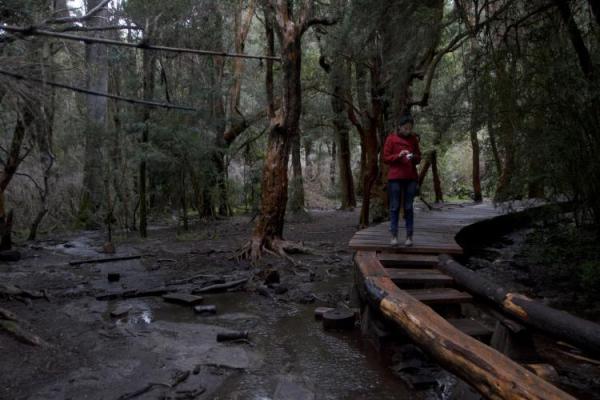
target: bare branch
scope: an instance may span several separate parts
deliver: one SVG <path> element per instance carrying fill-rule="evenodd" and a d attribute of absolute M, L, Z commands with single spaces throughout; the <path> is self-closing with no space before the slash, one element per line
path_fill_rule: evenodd
<path fill-rule="evenodd" d="M 69 26 L 53 31 L 58 32 L 68 32 L 72 31 L 83 32 L 109 31 L 114 30 L 132 30 L 143 31 L 144 28 L 133 25 L 123 25 L 101 26 L 89 27 L 85 26 L 81 26 L 73 25 L 74 26 Z"/>
<path fill-rule="evenodd" d="M 173 104 L 161 102 L 141 100 L 112 94 L 94 91 L 79 87 L 72 86 L 64 84 L 26 76 L 0 69 L 0 74 L 14 78 L 19 80 L 23 80 L 42 84 L 50 86 L 73 91 L 89 95 L 109 98 L 118 101 L 127 102 L 133 104 L 137 104 L 160 108 L 181 110 L 184 111 L 198 112 L 199 110 L 191 107 L 175 105 Z"/>
<path fill-rule="evenodd" d="M 16 172 L 15 175 L 17 176 L 21 176 L 29 179 L 34 185 L 38 191 L 41 197 L 43 194 L 43 190 L 42 188 L 33 177 L 26 173 L 18 172 Z"/>
<path fill-rule="evenodd" d="M 152 50 L 179 53 L 187 53 L 199 55 L 204 55 L 253 59 L 271 59 L 275 61 L 280 61 L 280 57 L 260 56 L 230 53 L 217 51 L 202 50 L 152 45 L 144 41 L 137 43 L 132 43 L 96 37 L 82 36 L 52 31 L 44 30 L 33 27 L 26 28 L 22 27 L 2 25 L 1 28 L 9 32 L 21 34 L 27 36 L 43 36 L 75 41 L 79 41 L 87 44 L 94 43 L 117 46 L 136 48 L 144 50 Z"/>
<path fill-rule="evenodd" d="M 429 65 L 427 72 L 425 86 L 422 97 L 420 101 L 412 102 L 408 105 L 412 106 L 417 105 L 421 107 L 425 107 L 430 103 L 428 103 L 430 95 L 431 87 L 434 75 L 438 65 L 442 59 L 445 55 L 454 51 L 459 47 L 470 34 L 471 33 L 467 31 L 460 34 L 458 34 L 450 41 L 446 47 L 438 52 Z"/>
<path fill-rule="evenodd" d="M 109 4 L 111 0 L 104 0 L 86 14 L 80 17 L 66 17 L 50 19 L 44 21 L 43 24 L 60 24 L 78 22 L 82 22 L 86 21 L 90 19 L 104 8 Z"/>

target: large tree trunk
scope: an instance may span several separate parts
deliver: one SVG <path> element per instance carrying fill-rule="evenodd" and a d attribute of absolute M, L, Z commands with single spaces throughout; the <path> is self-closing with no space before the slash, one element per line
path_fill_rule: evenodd
<path fill-rule="evenodd" d="M 102 204 L 104 173 L 102 155 L 103 138 L 106 132 L 107 114 L 107 98 L 98 96 L 86 96 L 86 110 L 85 151 L 84 162 L 83 191 L 80 209 L 80 218 L 87 228 L 99 228 L 100 220 L 97 214 Z M 102 44 L 87 43 L 85 55 L 86 59 L 87 83 L 88 89 L 98 92 L 108 92 L 108 56 L 107 47 Z M 88 25 L 94 27 L 105 25 L 108 17 L 108 11 L 106 7 L 89 20 Z M 86 0 L 88 11 L 100 4 L 102 0 Z"/>
<path fill-rule="evenodd" d="M 275 15 L 267 11 L 265 16 L 268 48 L 268 53 L 273 54 L 273 17 L 276 23 L 281 52 L 282 88 L 282 106 L 276 115 L 273 89 L 273 61 L 267 61 L 266 81 L 269 115 L 271 122 L 267 151 L 264 163 L 262 181 L 261 211 L 254 229 L 251 240 L 244 254 L 257 261 L 265 247 L 284 255 L 286 246 L 283 237 L 284 219 L 288 193 L 288 175 L 287 170 L 291 143 L 299 134 L 299 124 L 302 108 L 301 70 L 302 64 L 301 37 L 308 27 L 314 11 L 314 1 L 306 1 L 299 12 L 300 18 L 295 22 L 290 2 L 269 2 L 265 8 L 275 11 Z"/>
<path fill-rule="evenodd" d="M 227 182 L 228 176 L 226 158 L 226 143 L 224 135 L 227 129 L 225 103 L 223 95 L 223 86 L 225 62 L 223 57 L 215 56 L 212 61 L 213 63 L 213 71 L 211 71 L 212 90 L 211 93 L 211 104 L 212 118 L 216 133 L 215 140 L 215 150 L 212 155 L 215 171 L 215 183 L 218 189 L 218 215 L 223 216 L 231 216 L 231 209 L 229 205 Z M 216 43 L 215 50 L 219 51 L 223 51 L 224 47 L 223 42 L 223 16 L 217 4 L 213 4 L 212 7 L 214 18 L 214 35 L 216 35 Z M 237 97 L 231 99 L 235 104 L 239 103 L 239 93 L 233 93 Z M 238 75 L 236 80 L 240 80 L 243 69 L 236 71 Z M 236 68 L 243 68 L 243 64 L 240 65 Z M 234 79 L 234 86 L 238 84 Z"/>
<path fill-rule="evenodd" d="M 344 62 L 338 55 L 339 51 L 338 47 L 340 43 L 335 45 L 334 59 L 332 64 L 328 67 L 329 75 L 329 80 L 332 93 L 330 102 L 334 114 L 333 123 L 335 131 L 335 138 L 338 151 L 337 158 L 339 173 L 339 184 L 342 210 L 353 209 L 356 205 L 356 197 L 354 187 L 354 180 L 351 167 L 350 138 L 350 130 L 348 124 L 345 99 L 349 97 L 351 77 L 351 64 Z"/>
<path fill-rule="evenodd" d="M 368 226 L 370 222 L 370 211 L 373 199 L 377 194 L 375 190 L 379 174 L 378 139 L 378 124 L 381 119 L 382 107 L 382 102 L 378 99 L 374 98 L 375 92 L 371 90 L 372 97 L 370 107 L 367 100 L 366 91 L 366 81 L 367 77 L 364 66 L 356 64 L 356 87 L 358 107 L 361 111 L 361 116 L 357 116 L 352 104 L 352 99 L 349 95 L 349 104 L 347 108 L 348 117 L 358 131 L 361 139 L 361 148 L 364 158 L 361 166 L 362 195 L 363 200 L 359 220 L 359 226 L 364 227 Z M 373 88 L 377 86 L 372 83 Z"/>

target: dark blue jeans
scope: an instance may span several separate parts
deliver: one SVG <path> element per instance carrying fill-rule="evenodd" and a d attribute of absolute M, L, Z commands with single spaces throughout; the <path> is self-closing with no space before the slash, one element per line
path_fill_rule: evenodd
<path fill-rule="evenodd" d="M 403 199 L 404 216 L 406 223 L 406 228 L 407 236 L 412 237 L 414 228 L 414 220 L 413 203 L 417 187 L 417 181 L 413 180 L 403 180 L 389 180 L 388 183 L 389 203 L 390 213 L 390 231 L 392 235 L 397 236 L 399 215 L 401 199 Z"/>

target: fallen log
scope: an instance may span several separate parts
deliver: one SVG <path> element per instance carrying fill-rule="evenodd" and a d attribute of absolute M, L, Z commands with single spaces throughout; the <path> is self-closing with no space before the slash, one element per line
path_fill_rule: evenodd
<path fill-rule="evenodd" d="M 478 274 L 454 261 L 447 255 L 440 256 L 439 269 L 454 278 L 457 284 L 464 287 L 470 292 L 493 303 L 498 306 L 505 312 L 530 326 L 575 346 L 595 356 L 600 355 L 600 325 L 572 315 L 566 312 L 549 307 L 540 302 L 517 293 L 513 293 L 489 281 Z"/>
<path fill-rule="evenodd" d="M 162 296 L 170 292 L 170 290 L 166 288 L 162 287 L 151 289 L 143 289 L 138 290 L 134 289 L 125 291 L 115 292 L 110 292 L 106 293 L 96 296 L 96 300 L 103 301 L 113 300 L 120 299 L 137 298 L 144 297 L 157 297 Z"/>
<path fill-rule="evenodd" d="M 138 259 L 142 257 L 141 255 L 133 255 L 131 256 L 111 257 L 97 258 L 93 259 L 81 260 L 70 261 L 68 265 L 75 266 L 84 264 L 97 263 L 103 263 L 121 261 L 125 261 L 129 260 Z"/>
<path fill-rule="evenodd" d="M 386 274 L 385 270 L 375 256 L 369 257 L 359 252 L 355 258 L 358 268 L 358 275 L 362 275 L 361 283 L 370 303 L 375 306 L 387 318 L 399 325 L 408 337 L 444 367 L 470 384 L 485 397 L 491 399 L 573 399 L 573 397 L 547 382 L 517 363 L 488 346 L 458 330 L 433 310 L 404 291 L 398 288 Z M 367 261 L 371 265 L 361 268 L 360 261 Z M 369 273 L 364 275 L 360 271 Z"/>
<path fill-rule="evenodd" d="M 0 330 L 12 336 L 17 340 L 28 345 L 39 346 L 48 345 L 45 341 L 36 335 L 28 332 L 21 328 L 15 321 L 5 320 L 0 320 Z"/>
<path fill-rule="evenodd" d="M 208 293 L 221 292 L 241 285 L 247 282 L 248 278 L 236 280 L 228 282 L 221 284 L 216 284 L 203 287 L 192 290 L 192 294 Z"/>
<path fill-rule="evenodd" d="M 13 321 L 18 321 L 18 320 L 16 315 L 10 311 L 0 307 L 0 319 L 8 320 Z"/>
<path fill-rule="evenodd" d="M 7 297 L 22 297 L 31 299 L 35 299 L 46 298 L 47 296 L 41 291 L 22 289 L 16 286 L 8 284 L 0 284 L 0 295 Z"/>

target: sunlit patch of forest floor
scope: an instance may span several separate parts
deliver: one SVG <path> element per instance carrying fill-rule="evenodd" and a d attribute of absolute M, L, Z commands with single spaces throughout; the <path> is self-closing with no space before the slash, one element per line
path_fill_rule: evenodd
<path fill-rule="evenodd" d="M 260 269 L 232 257 L 249 237 L 252 224 L 247 217 L 199 222 L 185 232 L 157 225 L 151 228 L 148 240 L 140 240 L 135 233 L 115 241 L 117 256 L 138 255 L 142 258 L 116 262 L 69 265 L 71 261 L 108 256 L 97 252 L 105 240 L 100 232 L 82 232 L 20 246 L 24 258 L 20 262 L 0 265 L 0 284 L 29 291 L 20 295 L 0 297 L 0 308 L 13 313 L 21 330 L 44 342 L 36 346 L 19 342 L 5 333 L 0 333 L 0 399 L 130 399 L 134 398 L 209 399 L 288 399 L 292 394 L 327 399 L 347 398 L 378 399 L 396 398 L 407 390 L 356 330 L 348 333 L 325 332 L 312 315 L 316 306 L 350 305 L 352 282 L 352 256 L 346 245 L 356 229 L 357 212 L 313 211 L 307 221 L 286 223 L 286 239 L 303 241 L 313 254 L 294 255 L 298 265 L 292 266 L 285 259 L 266 256 Z M 202 305 L 216 305 L 216 314 L 196 314 L 193 307 L 165 302 L 161 295 L 164 289 L 181 293 L 202 292 Z M 217 334 L 248 331 L 248 338 L 230 342 L 216 342 Z M 225 290 L 221 285 L 246 279 L 249 281 Z M 213 286 L 215 293 L 203 293 L 207 286 Z"/>

